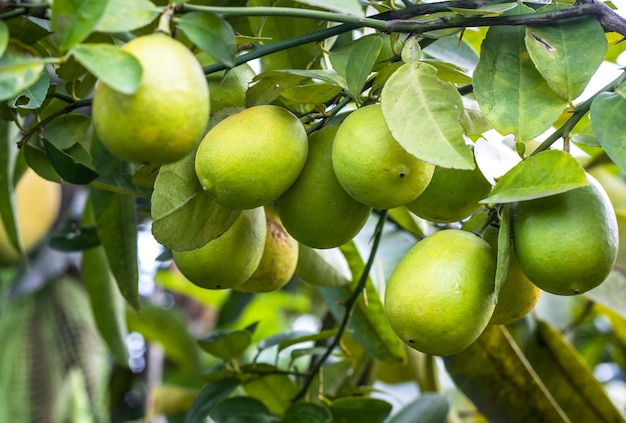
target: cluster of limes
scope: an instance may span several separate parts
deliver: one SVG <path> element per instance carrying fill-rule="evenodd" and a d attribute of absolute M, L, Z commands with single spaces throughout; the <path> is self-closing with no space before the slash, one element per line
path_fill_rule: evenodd
<path fill-rule="evenodd" d="M 160 33 L 130 41 L 125 48 L 135 54 L 144 66 L 144 76 L 138 91 L 130 96 L 118 93 L 101 84 L 94 95 L 94 120 L 97 133 L 112 152 L 127 160 L 154 163 L 172 162 L 191 152 L 200 141 L 195 154 L 195 171 L 202 186 L 222 206 L 243 211 L 228 231 L 197 250 L 172 252 L 180 272 L 197 285 L 212 289 L 232 288 L 248 292 L 264 292 L 282 287 L 293 275 L 298 257 L 298 243 L 315 248 L 334 248 L 350 240 L 361 230 L 373 208 L 388 209 L 404 206 L 423 219 L 439 223 L 459 222 L 474 213 L 492 188 L 477 167 L 473 170 L 446 169 L 421 161 L 402 148 L 389 131 L 379 105 L 367 105 L 350 113 L 340 124 L 327 126 L 308 135 L 297 117 L 284 108 L 272 105 L 254 106 L 224 118 L 201 139 L 209 112 L 209 96 L 206 80 L 197 61 L 185 47 Z M 580 294 L 600 284 L 610 272 L 617 254 L 617 227 L 615 215 L 607 196 L 591 176 L 588 186 L 549 197 L 521 202 L 514 209 L 512 220 L 512 250 L 507 278 L 499 292 L 495 291 L 497 229 L 490 227 L 480 236 L 460 229 L 439 230 L 416 244 L 403 258 L 389 279 L 384 302 L 391 326 L 405 343 L 421 351 L 441 355 L 453 354 L 469 346 L 489 324 L 505 324 L 521 318 L 533 308 L 542 290 L 561 295 Z"/>

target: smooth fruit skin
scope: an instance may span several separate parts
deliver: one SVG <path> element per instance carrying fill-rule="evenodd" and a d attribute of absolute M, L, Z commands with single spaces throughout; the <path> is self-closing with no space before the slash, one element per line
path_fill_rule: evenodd
<path fill-rule="evenodd" d="M 196 154 L 195 169 L 200 182 L 217 202 L 232 209 L 250 209 L 267 204 L 275 200 L 289 188 L 299 175 L 307 159 L 308 149 L 307 135 L 303 126 L 297 117 L 284 108 L 271 105 L 263 105 L 249 108 L 228 117 L 220 122 L 208 132 L 200 144 Z"/>
<path fill-rule="evenodd" d="M 397 265 L 389 279 L 385 296 L 385 308 L 390 325 L 401 340 L 414 349 L 430 354 L 444 356 L 460 352 L 474 342 L 486 327 L 495 307 L 495 288 L 496 256 L 488 243 L 474 234 L 460 230 L 452 229 L 437 232 L 417 243 Z"/>
<path fill-rule="evenodd" d="M 181 43 L 162 33 L 157 33 L 136 38 L 122 48 L 136 57 L 142 65 L 143 70 L 142 79 L 136 92 L 129 95 L 118 92 L 101 82 L 97 85 L 93 99 L 93 120 L 98 137 L 113 154 L 125 160 L 142 163 L 160 164 L 177 161 L 192 151 L 204 133 L 208 121 L 210 104 L 207 81 L 201 67 L 193 54 Z"/>
<path fill-rule="evenodd" d="M 412 202 L 407 204 L 407 208 L 418 216 L 431 222 L 444 223 L 457 222 L 469 216 L 483 206 L 478 202 L 487 197 L 491 189 L 491 185 L 485 178 L 477 167 L 473 170 L 464 170 L 445 168 L 436 166 L 431 181 L 423 192 Z"/>
<path fill-rule="evenodd" d="M 269 292 L 280 289 L 289 282 L 295 271 L 298 260 L 299 250 L 299 244 L 294 238 L 290 236 L 283 226 L 277 212 L 272 207 L 266 207 L 265 211 L 266 215 L 267 233 L 263 254 L 259 265 L 251 277 L 242 283 L 235 286 L 233 289 L 237 291 L 251 293 L 262 293 Z"/>
<path fill-rule="evenodd" d="M 522 270 L 534 284 L 543 290 L 558 295 L 574 295 L 583 293 L 597 286 L 605 280 L 616 260 L 618 248 L 618 230 L 616 217 L 608 196 L 598 182 L 587 174 L 589 185 L 549 197 L 521 202 L 516 207 L 513 218 L 513 237 L 515 250 Z"/>
<path fill-rule="evenodd" d="M 260 262 L 265 244 L 266 232 L 265 213 L 262 207 L 243 211 L 230 228 L 222 235 L 196 250 L 186 251 L 172 251 L 174 262 L 182 274 L 190 281 L 198 286 L 209 289 L 225 289 L 234 287 L 247 279 L 254 273 Z"/>
<path fill-rule="evenodd" d="M 32 169 L 28 169 L 19 180 L 15 190 L 16 200 L 16 219 L 20 234 L 22 248 L 27 254 L 42 240 L 52 227 L 57 217 L 61 201 L 61 185 L 44 179 L 35 173 Z M 0 264 L 12 264 L 19 261 L 19 255 L 10 242 L 2 222 L 0 222 Z"/>
<path fill-rule="evenodd" d="M 342 186 L 356 200 L 368 206 L 380 209 L 389 209 L 404 205 L 412 201 L 426 189 L 434 171 L 434 165 L 422 161 L 410 154 L 394 139 L 385 122 L 379 104 L 362 107 L 351 113 L 342 123 L 335 137 L 332 154 L 332 164 L 337 177 Z"/>
<path fill-rule="evenodd" d="M 324 249 L 340 246 L 352 239 L 364 226 L 371 212 L 372 208 L 357 201 L 343 189 L 334 172 L 331 158 L 333 141 L 339 126 L 333 125 L 314 132 L 309 138 L 309 155 L 303 170 L 295 182 L 277 201 L 278 210 L 285 228 L 297 240 L 308 247 Z"/>

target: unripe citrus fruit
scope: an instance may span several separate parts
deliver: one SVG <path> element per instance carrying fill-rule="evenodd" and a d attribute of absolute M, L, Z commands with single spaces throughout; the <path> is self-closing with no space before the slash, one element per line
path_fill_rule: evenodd
<path fill-rule="evenodd" d="M 298 259 L 299 245 L 297 241 L 287 233 L 281 222 L 277 212 L 272 208 L 266 207 L 265 211 L 266 215 L 267 231 L 265 245 L 260 263 L 250 278 L 234 287 L 236 291 L 252 293 L 262 293 L 277 290 L 281 288 L 289 282 L 295 271 Z"/>
<path fill-rule="evenodd" d="M 96 88 L 93 99 L 93 120 L 97 134 L 106 147 L 114 154 L 123 159 L 136 162 L 159 164 L 176 161 L 188 154 L 202 137 L 209 118 L 209 92 L 207 82 L 201 67 L 193 54 L 181 43 L 162 33 L 157 33 L 135 38 L 124 46 L 124 50 L 134 55 L 140 62 L 143 70 L 141 82 L 136 92 L 132 94 L 123 94 L 100 82 Z"/>
<path fill-rule="evenodd" d="M 172 251 L 174 261 L 181 273 L 191 282 L 201 287 L 209 289 L 227 289 L 241 283 L 250 277 L 258 266 L 262 256 L 265 243 L 266 231 L 265 215 L 263 207 L 250 210 L 244 210 L 228 230 L 219 237 L 211 241 L 202 247 L 189 251 Z"/>
<path fill-rule="evenodd" d="M 496 325 L 504 325 L 516 322 L 528 314 L 535 306 L 541 294 L 541 290 L 528 279 L 521 269 L 516 255 L 513 248 L 510 248 L 509 266 L 506 278 L 500 289 L 498 296 L 498 301 L 489 323 Z M 483 238 L 491 245 L 493 249 L 497 252 L 497 246 L 498 230 L 493 226 L 489 226 L 483 234 Z"/>
<path fill-rule="evenodd" d="M 410 154 L 394 139 L 385 122 L 380 105 L 369 105 L 361 108 L 351 113 L 341 124 L 335 137 L 332 154 L 332 164 L 337 177 L 344 189 L 356 200 L 366 205 L 381 209 L 388 209 L 404 205 L 412 201 L 423 192 L 430 181 L 434 170 L 434 165 L 422 161 Z"/>
<path fill-rule="evenodd" d="M 357 201 L 345 191 L 337 179 L 333 169 L 331 159 L 333 140 L 338 128 L 336 124 L 312 133 L 309 140 L 309 155 L 304 168 L 295 183 L 278 199 L 277 203 L 282 222 L 289 233 L 300 242 L 313 248 L 331 248 L 339 246 L 351 240 L 360 230 L 364 225 L 371 212 L 372 208 Z"/>
<path fill-rule="evenodd" d="M 495 254 L 489 244 L 474 234 L 460 230 L 451 229 L 441 231 L 429 236 L 416 244 L 397 265 L 389 279 L 385 296 L 385 309 L 390 325 L 401 340 L 411 347 L 425 353 L 444 356 L 462 351 L 475 341 L 487 325 L 495 307 L 495 285 L 496 259 Z"/>
<path fill-rule="evenodd" d="M 208 132 L 200 144 L 196 154 L 195 169 L 200 182 L 204 187 L 220 204 L 233 209 L 248 209 L 267 204 L 276 199 L 290 187 L 299 175 L 306 161 L 308 150 L 307 136 L 303 125 L 292 113 L 281 107 L 270 105 L 262 105 L 249 108 L 228 117 L 220 122 Z"/>
<path fill-rule="evenodd" d="M 618 229 L 615 213 L 607 195 L 598 182 L 592 176 L 586 175 L 590 185 L 548 197 L 521 202 L 517 205 L 513 218 L 513 237 L 515 250 L 522 270 L 534 284 L 545 291 L 560 295 L 574 295 L 588 291 L 603 282 L 611 270 L 616 259 L 618 248 Z"/>
<path fill-rule="evenodd" d="M 27 254 L 41 241 L 50 230 L 56 220 L 61 200 L 61 185 L 42 178 L 31 169 L 27 169 L 18 182 L 15 190 L 16 200 L 16 219 L 23 249 Z M 0 220 L 0 264 L 9 264 L 17 262 L 19 258 L 18 252 L 14 249 L 9 240 L 5 228 Z"/>
<path fill-rule="evenodd" d="M 491 185 L 476 166 L 474 170 L 465 170 L 445 168 L 436 166 L 431 181 L 423 192 L 413 201 L 406 205 L 408 209 L 420 217 L 433 222 L 446 223 L 459 221 L 469 216 L 482 206 L 479 201 L 487 197 L 491 189 Z"/>

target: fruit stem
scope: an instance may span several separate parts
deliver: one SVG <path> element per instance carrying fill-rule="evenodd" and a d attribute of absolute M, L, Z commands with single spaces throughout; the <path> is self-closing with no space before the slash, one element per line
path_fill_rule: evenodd
<path fill-rule="evenodd" d="M 384 224 L 386 221 L 388 210 L 382 210 L 374 232 L 372 245 L 368 259 L 364 267 L 358 282 L 354 290 L 349 297 L 344 303 L 346 310 L 337 332 L 331 343 L 319 359 L 315 363 L 308 373 L 308 377 L 301 388 L 292 401 L 295 402 L 304 397 L 316 375 L 318 374 L 323 364 L 339 344 L 348 324 L 355 305 L 366 285 L 370 271 L 373 265 L 374 261 L 382 236 Z"/>
<path fill-rule="evenodd" d="M 165 9 L 161 15 L 159 19 L 158 25 L 155 32 L 165 33 L 163 34 L 171 35 L 170 24 L 174 13 L 174 9 L 172 5 L 171 5 Z"/>

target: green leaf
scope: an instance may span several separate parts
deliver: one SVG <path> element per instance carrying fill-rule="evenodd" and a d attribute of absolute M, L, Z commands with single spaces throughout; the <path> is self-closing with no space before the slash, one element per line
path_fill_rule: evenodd
<path fill-rule="evenodd" d="M 43 70 L 39 78 L 35 83 L 16 95 L 13 99 L 9 100 L 10 106 L 14 108 L 30 109 L 31 110 L 40 108 L 46 99 L 50 85 L 50 75 L 47 70 Z"/>
<path fill-rule="evenodd" d="M 242 422 L 242 423 L 249 422 L 253 423 L 260 422 L 271 423 L 270 415 L 268 410 L 263 403 L 253 398 L 242 396 L 236 396 L 224 400 L 216 404 L 211 410 L 209 414 L 211 418 L 218 422 L 227 422 L 231 423 Z"/>
<path fill-rule="evenodd" d="M 445 423 L 450 409 L 450 401 L 446 395 L 431 393 L 424 393 L 415 400 L 403 407 L 400 411 L 387 421 L 387 423 L 402 423 L 409 422 L 432 423 Z"/>
<path fill-rule="evenodd" d="M 564 337 L 559 331 L 542 321 L 537 321 L 537 329 L 526 348 L 526 355 L 529 361 L 547 388 L 573 423 L 593 422 L 611 422 L 626 421 L 626 417 L 617 409 L 608 396 L 604 388 L 595 378 L 592 370 L 575 349 Z"/>
<path fill-rule="evenodd" d="M 125 94 L 133 94 L 137 89 L 141 81 L 142 73 L 142 68 L 140 62 L 131 54 L 125 51 L 120 47 L 108 44 L 81 44 L 71 48 L 71 53 L 78 62 L 101 81 L 115 90 Z"/>
<path fill-rule="evenodd" d="M 613 270 L 604 282 L 597 287 L 583 294 L 594 301 L 608 308 L 626 319 L 626 277 L 620 270 Z"/>
<path fill-rule="evenodd" d="M 359 297 L 354 308 L 348 327 L 353 338 L 372 356 L 384 361 L 392 363 L 403 362 L 406 358 L 404 344 L 394 333 L 389 324 L 379 295 L 370 278 L 368 277 L 364 296 L 368 299 L 366 305 L 363 296 Z M 341 250 L 346 258 L 352 274 L 353 280 L 348 286 L 336 287 L 328 287 L 316 286 L 333 316 L 337 321 L 341 321 L 344 317 L 346 310 L 343 303 L 355 289 L 364 267 L 364 263 L 353 241 L 342 246 Z"/>
<path fill-rule="evenodd" d="M 345 265 L 345 261 L 338 250 L 316 250 L 302 244 L 300 244 L 298 261 L 295 274 L 300 277 L 306 282 L 313 285 L 326 286 L 344 286 L 350 284 L 349 271 Z"/>
<path fill-rule="evenodd" d="M 237 45 L 235 33 L 229 23 L 223 19 L 211 13 L 203 12 L 192 12 L 184 14 L 181 18 L 174 19 L 178 26 L 182 29 L 192 42 L 216 60 L 228 67 L 234 67 L 235 54 L 237 53 Z"/>
<path fill-rule="evenodd" d="M 473 74 L 475 96 L 486 118 L 497 131 L 503 134 L 513 133 L 518 141 L 525 141 L 545 132 L 561 114 L 567 102 L 558 97 L 550 87 L 531 61 L 525 46 L 525 30 L 523 26 L 491 26 L 481 47 L 480 60 Z M 516 8 L 506 12 L 504 15 L 511 15 L 533 13 L 533 9 L 520 3 Z"/>
<path fill-rule="evenodd" d="M 92 310 L 96 325 L 102 337 L 108 346 L 119 365 L 128 366 L 128 350 L 126 344 L 126 337 L 128 333 L 125 318 L 125 306 L 115 281 L 111 274 L 106 254 L 102 245 L 83 251 L 81 264 L 82 278 L 89 297 Z M 83 224 L 91 224 L 95 223 L 92 206 L 89 202 L 83 218 Z"/>
<path fill-rule="evenodd" d="M 204 423 L 207 417 L 216 404 L 217 404 L 225 399 L 239 386 L 240 382 L 237 378 L 229 377 L 218 381 L 218 382 L 206 384 L 189 409 L 185 417 L 184 423 Z"/>
<path fill-rule="evenodd" d="M 447 370 L 454 382 L 469 398 L 489 421 L 513 423 L 542 422 L 569 422 L 568 418 L 538 377 L 504 326 L 498 325 L 489 325 L 475 343 L 462 352 L 443 358 Z"/>
<path fill-rule="evenodd" d="M 194 339 L 189 334 L 186 321 L 180 309 L 166 309 L 142 302 L 140 313 L 128 307 L 126 314 L 128 330 L 138 332 L 150 342 L 156 342 L 161 344 L 168 358 L 191 376 L 198 378 L 198 349 Z"/>
<path fill-rule="evenodd" d="M 107 5 L 101 17 L 96 26 L 96 31 L 108 33 L 114 33 L 132 31 L 147 25 L 153 21 L 159 14 L 159 9 L 150 0 L 108 0 Z"/>
<path fill-rule="evenodd" d="M 413 235 L 418 238 L 424 237 L 424 234 L 421 228 L 417 224 L 416 220 L 406 207 L 397 207 L 399 208 L 389 209 L 388 213 L 389 219 L 390 219 L 399 226 Z"/>
<path fill-rule="evenodd" d="M 402 147 L 417 158 L 443 167 L 463 169 L 474 169 L 474 160 L 470 147 L 466 145 L 463 136 L 463 129 L 459 121 L 464 109 L 461 96 L 452 84 L 443 82 L 438 79 L 436 70 L 433 66 L 423 63 L 406 64 L 399 68 L 388 80 L 381 93 L 381 103 L 383 115 L 392 134 Z M 417 118 L 406 118 L 407 109 Z"/>
<path fill-rule="evenodd" d="M 8 45 L 9 41 L 9 29 L 7 25 L 4 21 L 0 21 L 0 57 L 3 55 Z"/>
<path fill-rule="evenodd" d="M 208 353 L 224 360 L 230 360 L 242 355 L 252 342 L 252 334 L 246 330 L 234 330 L 228 331 L 222 330 L 214 331 L 209 337 L 208 337 L 198 341 L 199 346 Z"/>
<path fill-rule="evenodd" d="M 331 100 L 339 94 L 343 90 L 339 86 L 326 83 L 305 83 L 284 89 L 280 92 L 280 96 L 288 100 L 298 104 L 311 104 L 316 105 L 323 104 Z"/>
<path fill-rule="evenodd" d="M 44 69 L 44 63 L 42 59 L 37 57 L 27 48 L 11 41 L 8 45 L 5 52 L 0 58 L 0 101 L 11 99 L 38 81 Z"/>
<path fill-rule="evenodd" d="M 169 248 L 180 251 L 192 250 L 202 246 L 225 232 L 236 219 L 240 212 L 232 210 L 218 204 L 202 187 L 195 174 L 194 161 L 194 154 L 190 155 L 174 163 L 162 166 L 156 179 L 151 201 L 152 205 L 151 212 L 153 221 L 152 232 L 155 237 L 160 243 Z"/>
<path fill-rule="evenodd" d="M 69 252 L 86 250 L 94 248 L 100 245 L 100 240 L 98 236 L 97 228 L 95 225 L 85 226 L 78 226 L 74 223 L 61 230 L 55 232 L 55 233 L 49 240 L 48 244 L 50 247 L 59 251 Z"/>
<path fill-rule="evenodd" d="M 83 139 L 91 123 L 91 119 L 87 116 L 80 114 L 73 113 L 61 116 L 54 120 L 44 127 L 43 133 L 45 138 L 59 149 L 66 150 Z"/>
<path fill-rule="evenodd" d="M 611 160 L 623 170 L 626 170 L 626 119 L 624 119 L 624 110 L 626 110 L 626 97 L 616 93 L 611 93 L 605 92 L 598 95 L 593 101 L 590 108 L 592 125 L 593 131 L 600 143 Z"/>
<path fill-rule="evenodd" d="M 244 382 L 243 387 L 246 393 L 250 396 L 259 400 L 274 414 L 283 414 L 290 405 L 298 390 L 297 386 L 289 376 L 284 374 L 267 374 L 265 375 L 252 375 L 249 379 Z M 258 363 L 253 366 L 258 373 L 276 370 L 274 366 Z"/>
<path fill-rule="evenodd" d="M 511 251 L 511 230 L 510 215 L 512 211 L 511 207 L 507 204 L 502 208 L 501 212 L 500 227 L 498 232 L 497 245 L 497 264 L 495 282 L 495 294 L 499 293 L 508 275 Z M 495 297 L 497 301 L 497 295 Z"/>
<path fill-rule="evenodd" d="M 571 19 L 566 21 L 558 21 L 551 24 L 526 28 L 525 43 L 527 49 L 534 64 L 552 90 L 560 97 L 571 102 L 583 92 L 589 81 L 603 61 L 608 45 L 604 31 L 598 20 L 590 16 L 578 19 Z M 567 9 L 572 6 L 550 4 L 539 9 L 538 12 L 546 12 Z"/>
<path fill-rule="evenodd" d="M 349 95 L 356 100 L 358 99 L 377 59 L 379 53 L 382 47 L 383 42 L 380 36 L 370 35 L 361 38 L 357 40 L 348 60 L 345 77 Z"/>
<path fill-rule="evenodd" d="M 284 415 L 280 423 L 331 423 L 331 417 L 329 411 L 322 406 L 311 403 L 298 402 L 291 405 Z"/>
<path fill-rule="evenodd" d="M 98 173 L 91 168 L 80 162 L 76 158 L 64 151 L 58 148 L 48 140 L 44 139 L 44 146 L 50 161 L 59 175 L 66 181 L 73 184 L 88 184 L 96 178 L 98 177 Z"/>
<path fill-rule="evenodd" d="M 323 330 L 318 333 L 305 335 L 281 341 L 278 345 L 278 350 L 279 352 L 293 345 L 296 345 L 305 342 L 313 341 L 317 342 L 326 340 L 333 337 L 338 333 L 338 329 L 332 329 L 330 330 Z"/>
<path fill-rule="evenodd" d="M 25 161 L 36 173 L 44 178 L 57 183 L 62 183 L 62 179 L 59 175 L 50 161 L 50 159 L 43 148 L 35 147 L 28 143 L 23 148 Z"/>
<path fill-rule="evenodd" d="M 3 227 L 10 243 L 16 251 L 23 255 L 19 230 L 17 226 L 17 216 L 15 192 L 14 171 L 14 164 L 16 149 L 14 143 L 10 142 L 9 137 L 9 122 L 0 120 L 0 219 L 0 223 Z"/>
<path fill-rule="evenodd" d="M 91 1 L 75 0 L 55 0 L 52 6 L 51 13 L 51 23 L 52 31 L 61 51 L 65 51 L 84 40 L 93 31 L 104 12 L 109 0 L 95 0 Z"/>
<path fill-rule="evenodd" d="M 487 198 L 479 202 L 484 204 L 499 203 L 509 203 L 545 197 L 561 193 L 587 185 L 585 173 L 579 163 L 568 153 L 558 150 L 547 150 L 523 160 L 500 178 Z"/>
<path fill-rule="evenodd" d="M 401 58 L 404 63 L 411 64 L 415 64 L 419 62 L 422 55 L 422 51 L 421 47 L 415 37 L 410 37 L 405 43 L 402 49 L 401 54 Z"/>
<path fill-rule="evenodd" d="M 317 7 L 328 10 L 341 13 L 342 14 L 352 15 L 362 17 L 364 17 L 364 10 L 359 1 L 357 0 L 295 0 L 299 3 L 305 4 L 313 7 Z"/>
<path fill-rule="evenodd" d="M 382 399 L 363 397 L 345 397 L 334 400 L 330 404 L 330 409 L 334 423 L 352 423 L 357 422 L 380 423 L 384 422 L 392 409 L 392 405 Z"/>

